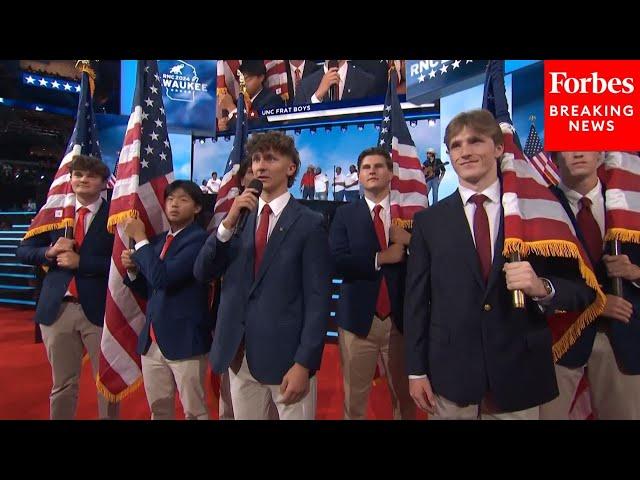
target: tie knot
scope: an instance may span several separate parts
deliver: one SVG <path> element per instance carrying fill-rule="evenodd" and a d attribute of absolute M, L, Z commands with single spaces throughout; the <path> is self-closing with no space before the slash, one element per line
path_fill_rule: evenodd
<path fill-rule="evenodd" d="M 482 194 L 475 194 L 469 198 L 469 201 L 475 204 L 477 208 L 478 208 L 484 205 L 485 201 L 489 199 L 488 198 L 487 196 Z"/>
<path fill-rule="evenodd" d="M 581 208 L 583 208 L 590 209 L 592 202 L 588 197 L 584 196 L 579 201 Z"/>
<path fill-rule="evenodd" d="M 89 208 L 85 207 L 81 207 L 78 211 L 78 213 L 80 216 L 84 216 L 90 211 Z"/>
<path fill-rule="evenodd" d="M 376 204 L 378 205 L 375 205 L 373 210 L 375 215 L 378 215 L 378 217 L 380 213 L 383 208 L 380 204 Z"/>
<path fill-rule="evenodd" d="M 262 211 L 261 212 L 261 216 L 264 215 L 270 215 L 272 212 L 272 210 L 268 203 L 266 203 L 263 207 Z"/>

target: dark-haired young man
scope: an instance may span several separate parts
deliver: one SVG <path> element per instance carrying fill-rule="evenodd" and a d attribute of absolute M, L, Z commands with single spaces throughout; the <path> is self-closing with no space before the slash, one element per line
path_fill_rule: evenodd
<path fill-rule="evenodd" d="M 139 337 L 137 352 L 142 355 L 142 369 L 145 389 L 153 420 L 173 419 L 175 415 L 175 391 L 177 386 L 186 420 L 205 420 L 209 418 L 204 387 L 206 372 L 206 355 L 210 350 L 212 324 L 208 309 L 208 288 L 194 278 L 192 270 L 193 263 L 206 239 L 206 232 L 194 222 L 196 216 L 202 209 L 203 201 L 201 189 L 192 181 L 176 180 L 165 188 L 165 210 L 171 229 L 148 241 L 144 224 L 140 219 L 128 219 L 123 222 L 125 233 L 136 242 L 135 251 L 125 250 L 122 254 L 122 262 L 128 273 L 125 283 L 144 298 L 148 299 L 145 325 Z"/>
<path fill-rule="evenodd" d="M 87 350 L 95 377 L 98 371 L 100 348 L 104 318 L 109 268 L 114 238 L 106 229 L 109 206 L 100 196 L 110 174 L 109 169 L 101 160 L 90 156 L 75 155 L 70 166 L 70 183 L 75 196 L 74 239 L 65 238 L 64 228 L 38 234 L 23 241 L 17 250 L 16 255 L 20 262 L 33 265 L 46 265 L 49 269 L 44 279 L 35 315 L 35 322 L 39 324 L 48 359 L 51 365 L 53 382 L 50 398 L 50 419 L 75 419 L 84 346 Z M 109 402 L 98 393 L 98 413 L 100 419 L 115 419 L 118 415 L 118 404 Z"/>

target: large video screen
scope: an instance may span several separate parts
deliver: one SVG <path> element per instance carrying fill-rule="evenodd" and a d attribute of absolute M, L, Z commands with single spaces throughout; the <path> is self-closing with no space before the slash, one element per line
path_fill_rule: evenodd
<path fill-rule="evenodd" d="M 357 118 L 369 121 L 380 116 L 388 83 L 389 66 L 393 65 L 398 76 L 398 92 L 405 111 L 416 110 L 422 112 L 437 113 L 437 102 L 415 104 L 405 101 L 406 93 L 405 60 L 218 60 L 217 79 L 217 133 L 233 133 L 235 126 L 236 99 L 240 90 L 240 77 L 244 78 L 247 94 L 251 101 L 251 109 L 249 117 L 249 129 L 254 130 L 275 126 L 280 128 L 300 126 L 304 127 L 312 124 L 337 122 Z"/>

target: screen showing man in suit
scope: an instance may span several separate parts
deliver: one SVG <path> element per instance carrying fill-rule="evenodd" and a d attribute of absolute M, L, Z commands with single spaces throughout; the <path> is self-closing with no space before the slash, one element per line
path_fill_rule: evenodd
<path fill-rule="evenodd" d="M 248 96 L 251 103 L 251 110 L 248 115 L 249 121 L 249 126 L 258 126 L 264 123 L 264 117 L 261 116 L 262 109 L 284 106 L 284 102 L 281 97 L 272 92 L 269 88 L 265 86 L 266 72 L 266 68 L 263 60 L 243 60 L 239 68 L 244 77 Z M 234 131 L 235 127 L 236 109 L 236 100 L 229 93 L 225 93 L 224 95 L 218 98 L 218 107 L 221 111 L 221 115 L 218 119 L 218 131 Z"/>
<path fill-rule="evenodd" d="M 435 205 L 415 215 L 410 246 L 410 260 L 407 267 L 404 325 L 404 333 L 411 395 L 419 407 L 437 419 L 539 419 L 539 406 L 558 395 L 552 355 L 552 336 L 543 311 L 583 309 L 592 303 L 594 293 L 577 274 L 573 278 L 570 260 L 529 256 L 526 261 L 506 263 L 502 253 L 504 242 L 504 217 L 501 200 L 501 185 L 498 175 L 498 161 L 504 152 L 504 138 L 499 125 L 488 110 L 473 110 L 456 115 L 446 127 L 444 142 L 448 149 L 452 165 L 459 178 L 459 189 Z M 514 308 L 511 291 L 521 289 L 526 296 L 525 308 Z"/>

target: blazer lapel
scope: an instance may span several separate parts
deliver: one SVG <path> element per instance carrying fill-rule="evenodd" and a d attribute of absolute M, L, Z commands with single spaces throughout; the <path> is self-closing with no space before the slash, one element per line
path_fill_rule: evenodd
<path fill-rule="evenodd" d="M 449 216 L 451 220 L 448 224 L 451 231 L 448 240 L 455 244 L 455 249 L 465 260 L 468 264 L 477 283 L 484 291 L 485 283 L 482 277 L 477 252 L 470 229 L 465 213 L 463 203 L 458 191 L 455 196 L 449 198 L 452 200 L 447 203 L 450 211 Z"/>
<path fill-rule="evenodd" d="M 267 243 L 262 261 L 251 288 L 249 294 L 254 290 L 265 274 L 277 253 L 290 228 L 300 215 L 300 206 L 292 196 L 285 207 L 270 236 Z M 253 267 L 253 253 L 251 254 L 252 260 L 251 264 Z M 254 229 L 255 227 L 255 215 L 254 217 Z M 255 247 L 250 250 L 253 252 Z M 254 246 L 255 239 L 252 243 Z"/>

